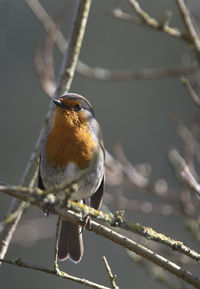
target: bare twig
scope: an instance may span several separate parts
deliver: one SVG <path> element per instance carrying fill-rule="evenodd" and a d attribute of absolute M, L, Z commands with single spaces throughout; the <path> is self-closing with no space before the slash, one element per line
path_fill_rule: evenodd
<path fill-rule="evenodd" d="M 116 159 L 106 150 L 106 163 L 105 161 L 106 169 L 106 179 L 108 184 L 112 186 L 120 186 L 124 188 L 129 188 L 138 190 L 146 193 L 150 193 L 164 199 L 175 202 L 179 201 L 176 195 L 176 191 L 167 189 L 160 194 L 159 190 L 155 183 L 150 183 L 149 178 L 139 173 L 126 157 L 124 154 L 122 147 L 118 146 L 117 148 Z"/>
<path fill-rule="evenodd" d="M 176 28 L 169 26 L 169 24 L 171 17 L 171 13 L 167 13 L 164 20 L 160 21 L 157 20 L 149 15 L 142 9 L 137 1 L 133 0 L 129 0 L 129 2 L 134 10 L 138 16 L 139 17 L 136 17 L 130 14 L 124 12 L 119 8 L 114 9 L 111 13 L 111 15 L 119 19 L 126 21 L 131 22 L 138 25 L 145 25 L 145 26 L 155 30 L 163 32 L 173 37 L 181 39 L 185 41 L 189 40 L 186 34 L 182 32 L 177 28 Z"/>
<path fill-rule="evenodd" d="M 110 70 L 105 68 L 97 67 L 91 67 L 86 64 L 82 62 L 81 64 L 79 61 L 79 65 L 77 67 L 77 72 L 83 76 L 85 77 L 102 81 L 123 81 L 144 80 L 155 79 L 169 77 L 175 77 L 185 75 L 190 75 L 199 72 L 200 68 L 195 64 L 187 65 L 189 66 L 183 65 L 179 65 L 167 68 L 143 68 L 135 70 L 128 69 Z"/>
<path fill-rule="evenodd" d="M 71 31 L 71 34 L 69 38 L 69 44 L 68 49 L 64 57 L 62 66 L 57 83 L 57 88 L 53 97 L 57 97 L 61 93 L 67 93 L 70 87 L 73 77 L 75 70 L 75 68 L 80 51 L 81 46 L 83 37 L 85 30 L 91 4 L 91 0 L 87 0 L 79 1 L 77 0 L 76 7 L 74 14 L 74 18 Z M 50 117 L 51 119 L 53 105 L 51 103 L 47 114 L 45 120 L 45 124 L 41 131 L 32 154 L 23 175 L 22 179 L 21 184 L 26 185 L 27 181 L 36 169 L 38 157 L 43 139 L 47 132 L 50 122 Z M 19 220 L 21 216 L 22 210 L 13 222 L 5 225 L 0 237 L 0 258 L 4 258 L 11 239 Z M 17 211 L 21 207 L 21 203 L 18 200 L 13 202 L 9 213 Z"/>
<path fill-rule="evenodd" d="M 46 31 L 49 32 L 54 41 L 56 42 L 58 46 L 60 51 L 64 54 L 66 50 L 67 46 L 66 47 L 66 42 L 65 38 L 56 25 L 55 25 L 50 16 L 38 0 L 24 0 L 24 1 L 37 18 L 43 25 Z"/>
<path fill-rule="evenodd" d="M 54 270 L 58 270 L 59 266 L 58 265 L 58 245 L 59 235 L 60 225 L 61 219 L 59 216 L 57 221 L 56 228 L 56 233 L 55 244 L 54 259 Z"/>
<path fill-rule="evenodd" d="M 184 155 L 183 159 L 187 166 L 194 179 L 199 180 L 198 172 L 195 165 L 196 165 L 195 156 L 199 162 L 200 160 L 200 147 L 198 141 L 198 137 L 200 130 L 200 122 L 199 118 L 200 116 L 200 112 L 198 109 L 189 129 L 178 119 L 174 117 L 174 122 L 176 129 L 177 133 L 183 141 L 184 147 Z M 199 211 L 199 207 L 200 203 L 199 203 L 190 186 L 184 181 L 182 184 L 182 188 L 179 194 L 180 200 L 180 204 L 186 216 L 189 216 L 190 218 L 194 218 L 198 219 Z M 183 181 L 182 177 L 179 175 L 179 171 L 177 169 L 177 173 L 179 177 Z"/>
<path fill-rule="evenodd" d="M 189 94 L 190 95 L 197 106 L 200 107 L 200 99 L 196 92 L 194 90 L 189 80 L 185 78 L 181 78 L 181 82 L 183 83 L 187 90 Z"/>
<path fill-rule="evenodd" d="M 17 199 L 13 199 L 11 203 L 11 206 L 9 210 L 6 218 L 1 222 L 0 227 L 0 257 L 4 257 L 5 255 L 10 242 L 16 227 L 20 219 L 23 212 L 29 205 L 29 203 L 21 202 L 21 201 Z M 34 186 L 37 175 L 37 169 L 36 169 L 29 183 L 29 187 L 31 188 Z M 22 178 L 21 183 L 25 184 L 27 183 L 26 176 L 29 176 L 27 175 L 23 175 Z M 37 163 L 37 161 L 34 162 Z"/>
<path fill-rule="evenodd" d="M 178 177 L 179 177 L 187 183 L 200 197 L 200 185 L 196 180 L 189 168 L 185 161 L 178 152 L 174 149 L 173 149 L 169 151 L 169 159 L 171 163 L 174 167 L 175 171 L 176 172 Z"/>
<path fill-rule="evenodd" d="M 106 270 L 108 274 L 111 285 L 111 288 L 114 289 L 118 289 L 120 288 L 116 285 L 115 278 L 116 280 L 116 275 L 113 275 L 111 269 L 105 256 L 102 257 L 102 258 L 105 265 Z"/>
<path fill-rule="evenodd" d="M 184 0 L 176 0 L 177 4 L 178 7 L 184 23 L 188 33 L 191 40 L 190 40 L 194 46 L 195 50 L 197 54 L 197 60 L 200 61 L 200 40 L 197 33 L 196 32 L 192 22 L 191 17 L 189 11 L 186 6 Z"/>
<path fill-rule="evenodd" d="M 124 21 L 133 23 L 139 25 L 144 24 L 144 23 L 139 17 L 133 16 L 133 15 L 122 11 L 121 8 L 117 7 L 112 10 L 111 9 L 110 15 L 113 16 L 113 17 Z"/>
<path fill-rule="evenodd" d="M 200 70 L 199 66 L 195 64 L 185 65 L 180 65 L 168 68 L 147 68 L 135 70 L 124 69 L 120 70 L 111 70 L 99 67 L 91 67 L 79 60 L 78 61 L 76 71 L 83 76 L 88 78 L 95 79 L 102 81 L 126 81 L 147 79 L 151 79 L 167 77 L 175 77 L 183 75 L 190 75 Z M 53 39 L 60 52 L 64 54 L 67 43 L 63 35 L 44 8 L 38 0 L 24 0 L 26 4 L 30 7 L 35 16 L 36 16 L 47 32 L 52 37 L 53 33 Z M 46 20 L 48 23 L 47 25 Z"/>
<path fill-rule="evenodd" d="M 4 259 L 0 259 L 0 262 L 4 263 L 21 267 L 29 269 L 35 270 L 46 273 L 54 275 L 57 277 L 73 281 L 89 287 L 99 289 L 109 289 L 111 288 L 95 283 L 90 281 L 86 279 L 81 278 L 70 275 L 62 271 L 56 270 L 51 269 L 36 265 L 32 265 L 25 263 L 20 259 L 18 259 L 15 261 Z"/>
<path fill-rule="evenodd" d="M 43 50 L 41 45 L 37 45 L 35 52 L 35 56 L 34 58 L 36 70 L 39 77 L 42 88 L 45 93 L 46 93 L 51 99 L 54 94 L 56 86 L 55 78 L 54 75 L 53 56 L 52 54 L 51 61 L 49 56 L 48 60 L 43 56 L 48 53 L 53 53 L 53 49 L 52 45 L 49 44 L 48 47 L 46 44 L 44 49 L 45 50 Z M 49 36 L 50 40 L 52 39 Z"/>

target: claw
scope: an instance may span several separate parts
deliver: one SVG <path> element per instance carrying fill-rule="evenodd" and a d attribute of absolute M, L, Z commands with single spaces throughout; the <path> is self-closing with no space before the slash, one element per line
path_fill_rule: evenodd
<path fill-rule="evenodd" d="M 54 205 L 50 203 L 46 203 L 43 207 L 43 211 L 45 215 L 46 217 L 47 215 L 47 217 L 51 215 L 49 214 L 55 214 Z"/>

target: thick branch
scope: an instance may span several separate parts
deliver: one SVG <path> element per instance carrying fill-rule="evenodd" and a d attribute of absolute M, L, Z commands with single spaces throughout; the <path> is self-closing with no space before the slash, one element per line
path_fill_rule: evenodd
<path fill-rule="evenodd" d="M 200 254 L 195 251 L 191 249 L 182 242 L 174 240 L 169 237 L 165 236 L 164 234 L 158 233 L 151 228 L 143 226 L 138 223 L 134 224 L 124 218 L 120 211 L 115 213 L 116 215 L 111 214 L 107 214 L 101 211 L 98 211 L 84 204 L 83 204 L 69 200 L 68 201 L 65 208 L 70 209 L 74 211 L 82 213 L 84 215 L 88 214 L 94 218 L 104 221 L 108 223 L 112 226 L 116 226 L 129 231 L 133 232 L 149 239 L 159 242 L 169 247 L 186 255 L 196 261 L 200 263 Z M 46 190 L 45 192 L 37 188 L 31 189 L 24 187 L 4 186 L 0 186 L 0 191 L 7 194 L 25 201 L 42 208 L 44 207 L 44 202 L 51 202 L 55 205 L 63 206 L 63 196 L 62 194 L 59 200 L 59 195 L 56 199 L 53 193 L 52 188 L 49 194 Z M 69 191 L 66 192 L 69 194 Z M 70 190 L 70 188 L 67 189 Z"/>
<path fill-rule="evenodd" d="M 200 288 L 200 279 L 194 276 L 193 276 L 191 272 L 185 270 L 179 266 L 165 258 L 157 254 L 151 250 L 139 244 L 112 230 L 91 220 L 90 225 L 87 229 L 92 231 L 99 235 L 100 235 L 129 250 L 137 254 L 146 258 L 169 272 L 177 276 L 189 284 L 190 284 L 197 288 Z M 105 220 L 107 218 L 111 220 L 112 225 L 123 227 L 119 224 L 123 224 L 125 229 L 131 228 L 130 223 L 124 221 L 120 223 L 120 219 L 119 216 L 113 218 L 113 216 L 102 213 L 104 212 L 99 212 L 83 204 L 76 203 L 72 201 L 68 201 L 67 207 L 75 208 L 78 212 L 78 209 L 82 208 L 82 212 L 96 216 L 99 219 Z M 32 195 L 27 195 L 28 188 L 21 189 L 22 193 L 21 191 L 12 189 L 12 187 L 7 187 L 7 194 L 13 195 L 27 201 L 36 206 L 43 209 L 44 203 L 42 200 L 40 202 L 39 196 L 43 197 L 42 196 L 42 191 L 36 188 L 37 198 Z M 82 225 L 82 220 L 79 215 L 71 211 L 67 211 L 66 209 L 62 209 L 55 207 L 54 210 L 55 214 L 62 218 L 74 223 Z M 1 186 L 0 189 L 1 191 L 5 192 L 6 187 Z M 32 189 L 32 194 L 34 191 Z"/>

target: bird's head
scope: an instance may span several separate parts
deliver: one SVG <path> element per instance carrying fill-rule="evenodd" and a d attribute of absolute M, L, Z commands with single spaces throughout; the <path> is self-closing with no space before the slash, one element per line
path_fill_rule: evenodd
<path fill-rule="evenodd" d="M 53 100 L 56 106 L 54 114 L 54 123 L 64 123 L 68 125 L 69 126 L 74 126 L 88 122 L 90 119 L 94 117 L 94 114 L 92 106 L 88 100 L 82 96 L 78 94 L 73 93 L 69 93 L 67 94 L 59 97 Z"/>

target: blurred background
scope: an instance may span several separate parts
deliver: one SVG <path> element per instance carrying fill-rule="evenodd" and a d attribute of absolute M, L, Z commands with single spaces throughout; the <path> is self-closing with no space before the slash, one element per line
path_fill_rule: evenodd
<path fill-rule="evenodd" d="M 181 83 L 179 77 L 168 77 L 149 80 L 115 81 L 103 81 L 93 80 L 76 73 L 71 90 L 87 97 L 92 103 L 103 132 L 105 147 L 111 154 L 123 152 L 131 164 L 149 179 L 152 184 L 164 184 L 165 188 L 171 188 L 177 191 L 182 189 L 167 158 L 167 152 L 171 147 L 175 147 L 184 154 L 184 143 L 178 135 L 176 126 L 179 121 L 190 128 L 199 117 L 193 100 Z M 35 50 L 38 44 L 45 42 L 46 32 L 24 1 L 0 0 L 0 80 L 1 92 L 0 115 L 0 179 L 10 184 L 19 184 L 21 176 L 34 146 L 48 108 L 49 98 L 43 91 L 34 64 Z M 92 67 L 101 67 L 109 69 L 130 69 L 170 67 L 181 64 L 183 57 L 192 55 L 186 43 L 182 40 L 173 38 L 163 33 L 111 17 L 110 12 L 120 4 L 122 10 L 135 15 L 127 1 L 101 0 L 94 0 L 80 56 L 81 61 Z M 90 232 L 84 232 L 85 253 L 82 261 L 76 265 L 69 261 L 60 264 L 61 268 L 68 273 L 89 279 L 105 285 L 109 284 L 101 256 L 106 256 L 113 272 L 117 274 L 117 284 L 123 288 L 144 288 L 148 283 L 148 288 L 161 288 L 160 282 L 155 282 L 155 276 L 150 272 L 147 264 L 130 257 L 122 248 Z M 125 216 L 134 223 L 138 222 L 181 241 L 198 251 L 200 243 L 186 229 L 187 216 L 179 211 L 164 213 L 153 209 L 155 205 L 163 205 L 169 202 L 148 192 L 142 192 L 138 189 L 112 185 L 106 187 L 105 203 L 112 210 L 125 209 Z M 46 218 L 40 210 L 29 208 L 23 215 L 6 257 L 11 259 L 22 258 L 24 262 L 50 267 L 53 261 L 56 217 L 52 216 Z M 0 271 L 0 280 L 4 288 L 53 288 L 82 288 L 82 285 L 59 279 L 43 273 L 3 264 Z M 185 30 L 174 0 L 144 0 L 139 3 L 149 14 L 160 20 L 164 17 L 166 11 L 172 11 L 173 17 L 171 25 Z M 54 19 L 61 12 L 61 30 L 66 37 L 69 32 L 75 1 L 63 1 L 44 0 L 40 2 Z M 120 202 L 110 200 L 109 195 L 114 199 L 122 194 L 126 198 L 135 200 L 144 205 L 135 209 L 120 207 Z M 10 205 L 11 197 L 0 194 L 0 219 L 4 218 Z M 62 57 L 59 51 L 55 48 L 54 57 L 56 76 L 60 68 Z M 198 1 L 192 0 L 189 7 L 198 15 L 200 7 Z M 173 288 L 183 288 L 180 281 L 172 277 Z M 193 272 L 197 271 L 194 264 L 190 265 Z M 132 235 L 131 239 L 138 240 L 138 236 Z"/>

